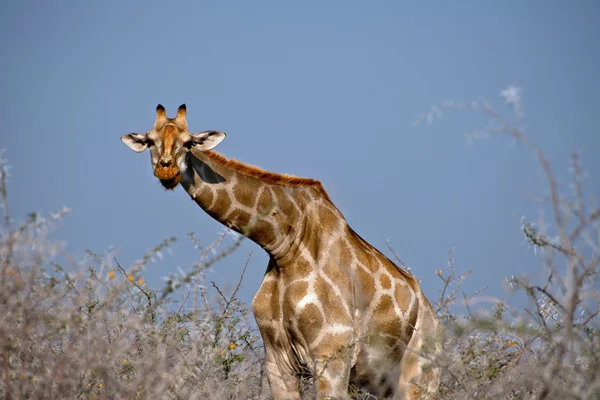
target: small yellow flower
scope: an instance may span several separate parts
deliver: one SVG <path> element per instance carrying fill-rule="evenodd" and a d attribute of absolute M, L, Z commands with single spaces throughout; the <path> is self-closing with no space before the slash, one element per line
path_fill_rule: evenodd
<path fill-rule="evenodd" d="M 140 279 L 137 281 L 138 285 L 143 285 L 144 284 L 144 280 L 142 279 Z"/>
<path fill-rule="evenodd" d="M 109 271 L 108 276 L 110 279 L 114 278 L 115 274 L 114 271 Z"/>
<path fill-rule="evenodd" d="M 440 270 L 436 270 L 435 273 L 439 276 L 443 275 L 442 274 L 442 271 Z"/>
<path fill-rule="evenodd" d="M 86 386 L 91 387 L 91 383 L 87 383 L 89 384 Z"/>
<path fill-rule="evenodd" d="M 34 383 L 35 380 L 34 377 L 31 377 L 30 380 L 31 383 Z"/>
<path fill-rule="evenodd" d="M 222 352 L 221 350 L 221 355 L 224 355 L 225 353 L 224 349 Z"/>
<path fill-rule="evenodd" d="M 236 344 L 234 343 L 230 345 L 229 346 L 229 350 L 232 350 L 236 348 Z"/>
<path fill-rule="evenodd" d="M 141 385 L 140 384 L 138 388 L 139 390 L 143 389 L 143 386 Z"/>
<path fill-rule="evenodd" d="M 515 342 L 509 342 L 511 343 L 507 343 L 506 346 L 507 347 L 516 347 L 517 345 L 517 343 Z"/>
<path fill-rule="evenodd" d="M 104 387 L 103 386 L 103 384 L 101 383 L 97 386 L 100 388 Z"/>
<path fill-rule="evenodd" d="M 129 281 L 133 282 L 134 280 L 134 279 L 133 275 L 129 275 L 128 278 Z"/>
<path fill-rule="evenodd" d="M 127 360 L 125 359 L 123 359 L 123 364 L 126 364 L 127 362 Z"/>

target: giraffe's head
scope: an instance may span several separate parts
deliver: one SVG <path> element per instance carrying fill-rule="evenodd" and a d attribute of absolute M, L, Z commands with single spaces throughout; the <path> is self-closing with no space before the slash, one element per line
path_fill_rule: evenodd
<path fill-rule="evenodd" d="M 201 151 L 207 151 L 218 145 L 225 137 L 225 133 L 216 131 L 208 131 L 191 134 L 188 130 L 186 119 L 186 108 L 185 103 L 179 107 L 175 118 L 167 118 L 165 108 L 159 104 L 156 109 L 157 117 L 153 128 L 145 134 L 132 133 L 122 136 L 121 140 L 134 151 L 139 152 L 150 149 L 152 163 L 154 174 L 166 189 L 174 189 L 179 183 L 183 173 L 187 167 L 187 155 L 192 148 Z"/>

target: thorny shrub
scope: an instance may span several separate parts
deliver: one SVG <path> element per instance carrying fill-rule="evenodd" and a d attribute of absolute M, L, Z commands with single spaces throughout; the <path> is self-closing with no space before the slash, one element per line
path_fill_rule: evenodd
<path fill-rule="evenodd" d="M 88 251 L 84 260 L 75 261 L 62 251 L 60 244 L 50 240 L 48 235 L 53 225 L 69 211 L 64 210 L 47 218 L 32 214 L 22 224 L 14 224 L 8 213 L 8 195 L 6 191 L 7 167 L 3 161 L 0 179 L 0 194 L 5 215 L 0 246 L 0 399 L 155 399 L 260 398 L 268 389 L 263 381 L 261 347 L 257 332 L 248 320 L 249 311 L 236 297 L 240 284 L 228 296 L 215 284 L 207 285 L 204 272 L 211 264 L 227 255 L 238 246 L 239 240 L 214 255 L 213 251 L 228 235 L 223 235 L 209 247 L 202 248 L 191 235 L 200 252 L 199 262 L 186 274 L 169 276 L 165 289 L 152 291 L 143 279 L 144 266 L 171 244 L 173 237 L 166 240 L 128 268 L 123 268 L 110 252 L 101 255 Z M 184 298 L 178 303 L 174 301 L 175 293 Z"/>
<path fill-rule="evenodd" d="M 560 184 L 544 152 L 523 133 L 524 117 L 521 89 L 511 85 L 500 94 L 512 112 L 507 118 L 486 102 L 448 102 L 434 107 L 416 121 L 416 125 L 442 117 L 444 110 L 468 109 L 487 116 L 489 121 L 485 128 L 466 136 L 468 140 L 504 135 L 534 152 L 549 190 L 539 207 L 541 217 L 535 222 L 522 218 L 520 229 L 531 248 L 540 258 L 541 269 L 529 268 L 530 275 L 506 277 L 504 284 L 509 293 L 521 292 L 525 294 L 529 304 L 509 308 L 506 303 L 498 301 L 493 308 L 474 310 L 468 303 L 480 292 L 467 296 L 460 287 L 469 272 L 457 276 L 450 252 L 447 269 L 436 271 L 443 284 L 436 306 L 445 331 L 444 351 L 434 360 L 441 370 L 442 380 L 437 398 L 576 399 L 600 399 L 600 217 L 600 210 L 584 192 L 584 173 L 576 150 L 571 157 L 571 178 L 569 184 Z M 457 316 L 459 302 L 468 311 L 465 318 Z M 552 218 L 543 218 L 547 209 Z"/>
<path fill-rule="evenodd" d="M 236 298 L 244 273 L 231 294 L 225 294 L 216 284 L 206 282 L 205 270 L 238 248 L 241 238 L 221 250 L 227 232 L 208 247 L 201 246 L 193 235 L 189 237 L 199 251 L 199 260 L 187 274 L 169 276 L 163 289 L 153 291 L 143 280 L 144 266 L 170 245 L 174 238 L 167 239 L 129 267 L 123 267 L 109 252 L 101 255 L 88 251 L 84 260 L 74 260 L 47 236 L 68 209 L 44 218 L 34 213 L 18 225 L 8 215 L 7 164 L 0 159 L 0 194 L 4 215 L 0 245 L 0 399 L 72 398 L 141 399 L 269 398 L 269 392 L 263 369 L 262 344 L 248 309 Z M 600 399 L 600 271 L 600 209 L 589 205 L 583 188 L 584 174 L 577 151 L 573 153 L 571 186 L 560 186 L 544 153 L 522 131 L 524 116 L 520 89 L 511 86 L 501 94 L 513 112 L 509 119 L 486 103 L 444 103 L 419 117 L 417 124 L 440 117 L 445 109 L 470 109 L 490 117 L 485 129 L 468 136 L 468 140 L 504 134 L 533 151 L 541 165 L 550 193 L 545 197 L 552 219 L 533 222 L 522 219 L 520 228 L 532 249 L 540 255 L 541 269 L 529 276 L 506 277 L 506 290 L 525 293 L 528 303 L 515 308 L 499 301 L 491 308 L 474 309 L 472 300 L 482 291 L 467 295 L 461 285 L 470 273 L 457 274 L 450 250 L 446 267 L 434 272 L 442 282 L 439 297 L 433 302 L 443 327 L 443 351 L 436 354 L 426 348 L 424 354 L 440 369 L 441 383 L 435 399 L 493 398 L 512 399 Z M 315 397 L 314 386 L 303 376 L 304 398 Z M 366 393 L 353 393 L 355 398 L 374 398 Z"/>

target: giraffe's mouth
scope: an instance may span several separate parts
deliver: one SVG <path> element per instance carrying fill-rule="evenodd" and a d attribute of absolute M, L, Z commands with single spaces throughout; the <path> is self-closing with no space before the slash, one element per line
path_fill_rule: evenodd
<path fill-rule="evenodd" d="M 179 168 L 175 167 L 156 167 L 154 173 L 154 174 L 165 188 L 170 190 L 175 188 L 180 182 L 181 178 L 181 172 Z"/>

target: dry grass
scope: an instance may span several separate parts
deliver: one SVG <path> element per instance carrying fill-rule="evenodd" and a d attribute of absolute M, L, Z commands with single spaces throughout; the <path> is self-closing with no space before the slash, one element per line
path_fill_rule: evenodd
<path fill-rule="evenodd" d="M 184 276 L 171 276 L 163 289 L 152 289 L 141 279 L 143 266 L 170 245 L 174 238 L 167 239 L 131 266 L 122 266 L 111 255 L 88 252 L 84 260 L 74 260 L 47 237 L 53 226 L 68 210 L 44 218 L 31 214 L 23 223 L 15 224 L 8 213 L 7 164 L 0 160 L 0 195 L 4 213 L 0 252 L 0 399 L 88 399 L 143 399 L 270 398 L 263 371 L 262 345 L 249 310 L 235 298 L 243 277 L 230 295 L 205 280 L 205 268 L 237 249 L 239 239 L 223 249 L 226 234 L 206 249 L 190 238 L 199 250 L 199 262 Z M 439 356 L 424 354 L 440 367 L 442 380 L 436 399 L 492 398 L 513 399 L 600 399 L 600 272 L 600 209 L 588 206 L 583 183 L 584 174 L 577 153 L 572 154 L 572 186 L 560 186 L 543 152 L 522 133 L 523 114 L 519 90 L 510 88 L 502 94 L 513 111 L 510 122 L 486 103 L 447 103 L 423 115 L 420 121 L 431 121 L 445 109 L 470 109 L 488 115 L 493 123 L 470 138 L 504 134 L 531 148 L 543 169 L 549 189 L 546 203 L 552 214 L 551 220 L 523 221 L 520 228 L 534 251 L 539 251 L 544 279 L 523 277 L 506 279 L 506 289 L 524 292 L 530 301 L 519 310 L 499 302 L 491 309 L 474 309 L 471 300 L 480 293 L 466 295 L 460 286 L 468 274 L 457 275 L 450 252 L 447 269 L 435 271 L 440 280 L 440 295 L 435 304 L 445 329 L 444 352 Z M 305 382 L 305 397 L 310 398 L 314 393 L 309 380 Z M 354 394 L 358 398 L 374 398 L 366 394 Z"/>

